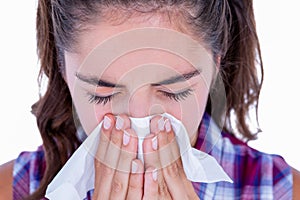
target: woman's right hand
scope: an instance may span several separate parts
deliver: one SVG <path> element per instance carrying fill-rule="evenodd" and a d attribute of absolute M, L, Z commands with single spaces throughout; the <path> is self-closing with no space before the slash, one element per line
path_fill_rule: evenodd
<path fill-rule="evenodd" d="M 139 200 L 143 199 L 144 171 L 142 162 L 136 158 L 137 154 L 138 139 L 133 129 L 130 129 L 130 119 L 125 115 L 120 115 L 116 117 L 111 114 L 107 114 L 104 118 L 101 130 L 101 135 L 97 153 L 95 159 L 95 186 L 93 200 L 122 199 Z M 151 171 L 151 168 L 146 171 Z M 146 176 L 145 179 L 149 179 Z"/>

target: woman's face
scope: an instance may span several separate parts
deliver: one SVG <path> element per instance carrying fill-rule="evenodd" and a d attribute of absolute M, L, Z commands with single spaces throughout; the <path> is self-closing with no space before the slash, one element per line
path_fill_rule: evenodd
<path fill-rule="evenodd" d="M 161 17 L 153 16 L 147 20 L 137 17 L 117 25 L 102 21 L 90 26 L 88 30 L 84 32 L 79 36 L 75 51 L 71 52 L 65 52 L 66 68 L 66 80 L 71 93 L 75 108 L 81 123 L 86 133 L 90 134 L 107 113 L 119 114 L 124 113 L 131 117 L 141 118 L 147 116 L 166 112 L 181 120 L 187 129 L 193 144 L 197 130 L 205 109 L 211 83 L 215 73 L 212 55 L 203 48 L 199 37 L 197 42 L 187 33 L 182 33 L 177 25 L 172 25 Z"/>

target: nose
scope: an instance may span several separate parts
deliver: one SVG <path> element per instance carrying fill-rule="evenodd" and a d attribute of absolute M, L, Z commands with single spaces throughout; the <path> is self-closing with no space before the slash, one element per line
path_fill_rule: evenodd
<path fill-rule="evenodd" d="M 132 93 L 129 99 L 129 116 L 137 118 L 142 118 L 150 115 L 162 113 L 163 112 L 162 105 L 155 103 L 155 98 L 151 91 L 151 88 L 143 87 Z"/>
<path fill-rule="evenodd" d="M 129 99 L 129 116 L 138 118 L 145 117 L 151 114 L 149 110 L 151 106 L 151 95 L 149 89 L 145 87 L 143 87 L 134 91 L 131 95 Z"/>

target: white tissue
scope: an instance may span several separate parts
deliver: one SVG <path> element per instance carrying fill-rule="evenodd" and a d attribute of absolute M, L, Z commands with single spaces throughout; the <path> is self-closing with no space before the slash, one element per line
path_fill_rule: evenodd
<path fill-rule="evenodd" d="M 46 197 L 51 200 L 69 199 L 76 200 L 83 200 L 86 196 L 87 192 L 94 188 L 94 157 L 97 150 L 100 137 L 100 130 L 102 125 L 102 121 L 93 131 L 71 157 L 48 186 L 46 193 Z M 222 181 L 233 182 L 213 157 L 203 152 L 191 147 L 189 137 L 185 128 L 182 123 L 170 114 L 165 113 L 160 115 L 169 119 L 173 128 L 179 148 L 184 169 L 185 174 L 190 181 L 209 183 Z M 143 161 L 142 143 L 146 135 L 150 133 L 150 121 L 153 116 L 149 116 L 144 118 L 130 118 L 131 122 L 131 126 L 136 132 L 139 138 L 138 147 L 138 158 Z"/>

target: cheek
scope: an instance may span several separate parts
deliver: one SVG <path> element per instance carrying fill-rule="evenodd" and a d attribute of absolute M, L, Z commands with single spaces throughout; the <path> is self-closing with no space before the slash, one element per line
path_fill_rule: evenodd
<path fill-rule="evenodd" d="M 102 106 L 96 106 L 96 104 L 92 103 L 89 102 L 87 94 L 85 89 L 76 84 L 73 90 L 71 90 L 72 101 L 74 106 L 73 109 L 75 108 L 76 112 L 82 127 L 87 135 L 89 135 L 96 127 L 103 118 L 105 114 L 110 112 L 110 109 Z"/>
<path fill-rule="evenodd" d="M 75 106 L 77 114 L 83 129 L 89 135 L 91 132 L 96 126 L 98 121 L 94 111 L 93 108 L 92 104 L 87 103 L 87 100 L 77 92 L 75 91 L 72 96 L 74 106 Z"/>
<path fill-rule="evenodd" d="M 198 132 L 199 125 L 205 111 L 207 100 L 208 94 L 207 90 L 204 90 L 200 89 L 200 91 L 196 92 L 196 94 L 192 100 L 186 105 L 183 117 L 183 122 L 189 134 L 190 138 L 194 138 L 195 136 Z"/>
<path fill-rule="evenodd" d="M 198 132 L 199 125 L 205 111 L 208 95 L 208 91 L 206 87 L 200 88 L 195 89 L 194 94 L 190 97 L 188 98 L 184 101 L 167 104 L 166 111 L 167 112 L 175 117 L 183 123 L 186 128 L 189 135 L 190 139 L 194 138 L 195 136 Z"/>
<path fill-rule="evenodd" d="M 66 56 L 66 74 L 67 84 L 72 97 L 73 107 L 76 111 L 73 111 L 73 113 L 76 112 L 77 116 L 79 119 L 81 125 L 85 132 L 89 135 L 95 128 L 103 118 L 105 114 L 110 112 L 111 111 L 107 108 L 103 108 L 102 106 L 96 106 L 95 104 L 89 103 L 86 91 L 84 88 L 75 77 L 74 75 L 78 69 L 79 68 L 71 67 L 72 66 L 80 66 L 80 62 L 75 55 L 71 57 L 68 53 L 68 56 Z"/>

